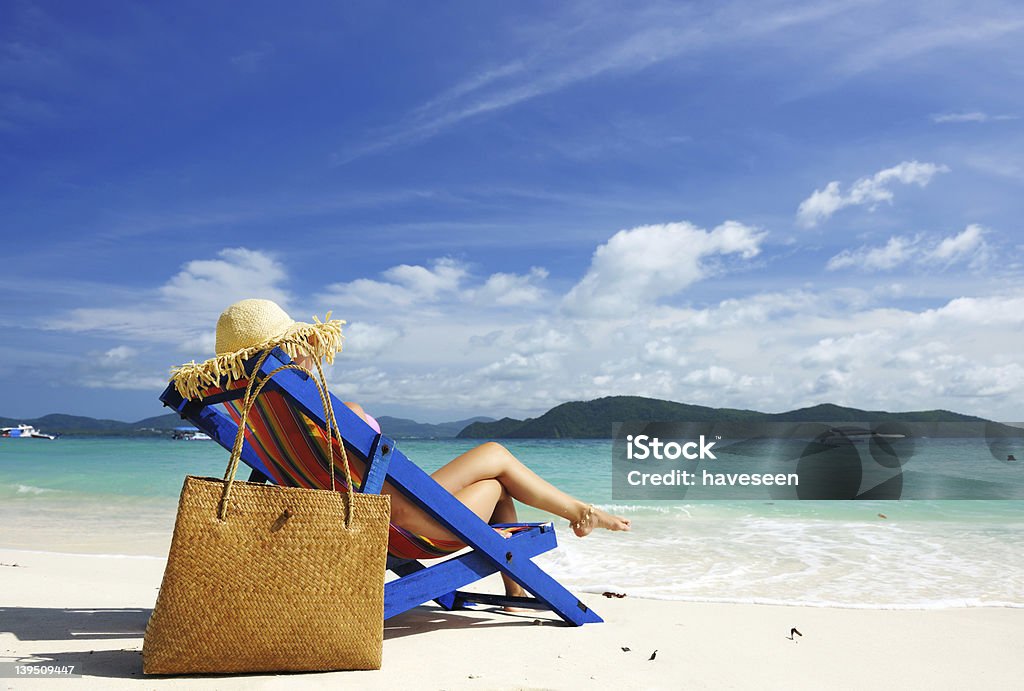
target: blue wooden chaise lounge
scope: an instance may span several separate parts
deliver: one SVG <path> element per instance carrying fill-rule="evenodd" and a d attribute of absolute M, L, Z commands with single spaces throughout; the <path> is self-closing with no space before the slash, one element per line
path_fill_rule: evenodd
<path fill-rule="evenodd" d="M 433 600 L 446 609 L 458 609 L 475 603 L 551 610 L 572 626 L 603 621 L 597 614 L 532 561 L 533 557 L 557 546 L 552 523 L 532 523 L 488 525 L 398 450 L 393 440 L 369 427 L 361 418 L 332 396 L 335 414 L 344 442 L 357 491 L 378 493 L 387 480 L 472 549 L 427 567 L 419 559 L 441 556 L 463 546 L 433 542 L 392 525 L 387 566 L 399 577 L 385 584 L 384 619 Z M 305 373 L 291 369 L 278 372 L 264 389 L 250 412 L 241 459 L 252 468 L 251 481 L 313 487 L 330 486 L 323 440 L 326 424 L 317 386 Z M 196 400 L 186 399 L 170 384 L 159 399 L 230 451 L 237 432 L 238 410 L 247 381 L 233 381 L 229 388 L 212 387 Z M 459 589 L 501 570 L 522 586 L 532 597 L 515 598 L 502 595 L 471 593 Z M 292 361 L 284 351 L 276 347 L 260 366 L 259 378 Z M 245 370 L 250 376 L 259 359 L 258 354 L 246 362 Z M 343 473 L 336 470 L 336 486 L 344 487 Z M 508 528 L 512 535 L 503 538 L 494 528 Z"/>

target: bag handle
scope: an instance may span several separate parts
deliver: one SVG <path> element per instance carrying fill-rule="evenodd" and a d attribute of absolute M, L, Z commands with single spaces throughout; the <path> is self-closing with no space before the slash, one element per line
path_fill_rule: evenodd
<path fill-rule="evenodd" d="M 226 520 L 227 508 L 231 490 L 237 471 L 244 441 L 244 435 L 249 413 L 263 387 L 278 373 L 284 370 L 291 369 L 303 372 L 312 379 L 318 390 L 324 410 L 326 423 L 326 438 L 331 486 L 331 491 L 335 491 L 334 456 L 332 438 L 332 430 L 336 433 L 340 443 L 343 470 L 348 490 L 348 499 L 345 503 L 345 514 L 344 523 L 347 530 L 352 523 L 353 505 L 352 494 L 354 490 L 345 445 L 336 421 L 322 366 L 318 358 L 314 358 L 319 380 L 307 369 L 295 363 L 280 366 L 269 373 L 254 387 L 256 376 L 271 351 L 266 349 L 261 356 L 254 368 L 248 383 L 242 405 L 239 424 L 231 454 L 224 478 L 226 482 L 218 509 L 218 519 Z"/>

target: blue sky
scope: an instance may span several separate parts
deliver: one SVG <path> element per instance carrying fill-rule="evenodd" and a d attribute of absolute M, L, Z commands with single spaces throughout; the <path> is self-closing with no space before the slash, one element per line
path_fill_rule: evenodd
<path fill-rule="evenodd" d="M 563 401 L 623 393 L 774 411 L 823 402 L 898 410 L 945 408 L 1007 420 L 1022 419 L 1024 364 L 1021 360 L 1024 143 L 1024 10 L 1016 3 L 978 2 L 406 3 L 366 3 L 232 4 L 40 3 L 12 1 L 0 6 L 0 220 L 4 241 L 0 415 L 29 417 L 56 411 L 130 420 L 161 413 L 156 397 L 171 365 L 211 356 L 213 327 L 222 307 L 246 296 L 275 298 L 301 321 L 328 311 L 348 321 L 346 350 L 330 374 L 333 390 L 377 413 L 435 421 L 473 415 L 533 415 Z"/>

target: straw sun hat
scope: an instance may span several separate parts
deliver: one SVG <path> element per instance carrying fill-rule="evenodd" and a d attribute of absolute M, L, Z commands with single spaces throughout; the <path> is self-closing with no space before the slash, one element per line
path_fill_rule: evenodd
<path fill-rule="evenodd" d="M 276 302 L 264 299 L 246 299 L 230 305 L 218 318 L 216 336 L 216 356 L 202 363 L 190 362 L 173 369 L 171 379 L 179 393 L 186 398 L 201 398 L 204 391 L 227 377 L 224 385 L 247 378 L 243 363 L 256 354 L 280 346 L 290 357 L 307 356 L 326 359 L 328 363 L 333 362 L 334 354 L 342 350 L 342 320 L 331 320 L 328 312 L 323 323 L 314 315 L 314 323 L 295 322 Z"/>

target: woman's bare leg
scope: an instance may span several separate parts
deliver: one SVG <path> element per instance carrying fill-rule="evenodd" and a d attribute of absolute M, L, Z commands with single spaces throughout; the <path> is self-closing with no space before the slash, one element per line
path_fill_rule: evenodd
<path fill-rule="evenodd" d="M 496 479 L 485 479 L 473 483 L 453 494 L 483 520 L 489 523 L 517 523 L 517 515 L 513 499 Z M 398 492 L 389 492 L 392 497 L 392 520 L 407 529 L 432 538 L 456 540 L 457 538 L 416 507 Z M 512 596 L 525 596 L 527 592 L 517 583 L 502 572 L 506 595 Z M 395 506 L 400 514 L 399 520 L 395 516 Z M 518 608 L 505 608 L 510 611 L 518 611 Z"/>
<path fill-rule="evenodd" d="M 496 479 L 511 497 L 528 505 L 568 519 L 577 535 L 583 537 L 597 527 L 617 531 L 630 530 L 630 520 L 609 514 L 568 495 L 540 477 L 521 462 L 503 446 L 495 442 L 487 442 L 464 453 L 433 473 L 432 477 L 485 520 L 492 514 L 498 499 L 490 500 L 494 490 L 473 489 L 464 497 L 460 496 L 460 491 L 480 481 Z M 437 538 L 439 529 L 448 537 L 442 539 L 454 539 L 450 532 L 442 528 L 425 513 L 387 485 L 383 491 L 391 495 L 393 520 L 407 529 Z M 357 402 L 344 402 L 348 407 L 365 421 L 365 411 Z M 394 518 L 396 512 L 405 516 L 408 523 Z"/>
<path fill-rule="evenodd" d="M 521 462 L 503 446 L 494 442 L 487 442 L 459 456 L 431 475 L 437 482 L 456 495 L 463 488 L 485 479 L 496 479 L 511 497 L 525 504 L 567 519 L 571 522 L 575 533 L 582 537 L 597 527 L 613 530 L 630 530 L 630 521 L 595 508 L 565 493 L 540 477 Z"/>
<path fill-rule="evenodd" d="M 630 520 L 606 513 L 566 494 L 538 476 L 498 443 L 488 442 L 461 455 L 434 473 L 432 477 L 485 521 L 492 520 L 504 492 L 508 495 L 509 502 L 513 499 L 567 519 L 572 523 L 574 532 L 581 538 L 597 527 L 613 530 L 630 530 Z M 392 498 L 392 521 L 406 529 L 435 539 L 452 540 L 458 539 L 388 483 L 384 484 L 383 492 Z"/>
<path fill-rule="evenodd" d="M 485 521 L 514 522 L 515 511 L 513 499 L 569 520 L 576 535 L 583 537 L 597 527 L 617 531 L 630 530 L 629 519 L 609 514 L 568 495 L 540 477 L 521 462 L 503 446 L 495 442 L 487 442 L 462 454 L 432 474 L 433 479 L 450 492 Z M 389 483 L 385 483 L 382 493 L 391 496 L 391 521 L 405 529 L 434 539 L 457 540 L 456 536 L 439 524 Z M 365 413 L 357 403 L 345 402 L 347 406 L 362 418 Z M 509 521 L 500 516 L 512 516 Z M 497 510 L 501 515 L 494 519 Z"/>
<path fill-rule="evenodd" d="M 385 483 L 381 493 L 391 497 L 391 522 L 401 526 L 405 529 L 432 539 L 451 541 L 459 541 L 459 538 L 441 525 L 389 483 Z M 483 479 L 452 493 L 456 498 L 486 522 L 507 522 L 494 518 L 495 512 L 504 491 L 499 481 L 492 479 Z"/>
<path fill-rule="evenodd" d="M 491 520 L 492 523 L 517 523 L 518 519 L 514 502 L 511 496 L 502 487 L 502 492 L 494 509 Z M 526 596 L 526 591 L 503 571 L 501 574 L 507 596 L 514 597 Z M 513 607 L 506 607 L 506 611 L 521 611 L 523 608 Z"/>

